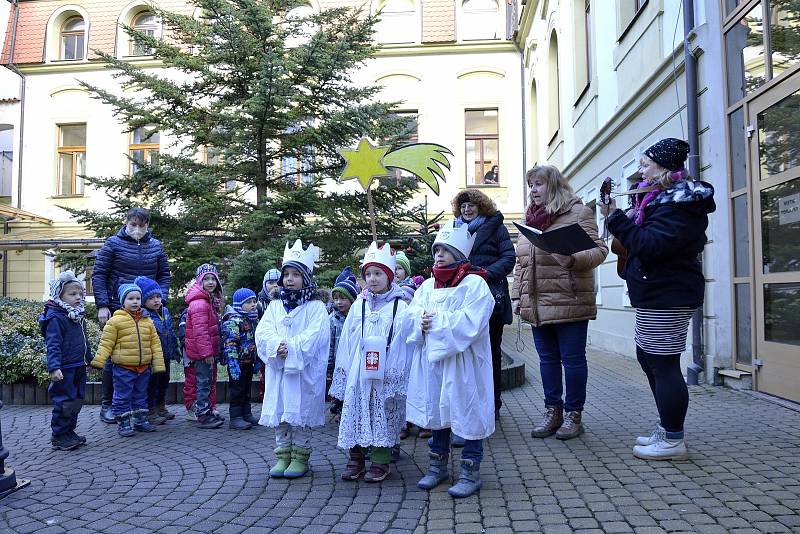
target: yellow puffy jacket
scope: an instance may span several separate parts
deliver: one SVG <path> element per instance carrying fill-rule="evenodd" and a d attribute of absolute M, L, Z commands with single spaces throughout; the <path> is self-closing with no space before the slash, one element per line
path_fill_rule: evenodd
<path fill-rule="evenodd" d="M 132 366 L 151 365 L 154 373 L 166 372 L 160 340 L 152 319 L 144 314 L 137 322 L 126 310 L 117 310 L 104 326 L 98 350 L 90 365 L 101 369 L 110 355 L 113 364 Z"/>

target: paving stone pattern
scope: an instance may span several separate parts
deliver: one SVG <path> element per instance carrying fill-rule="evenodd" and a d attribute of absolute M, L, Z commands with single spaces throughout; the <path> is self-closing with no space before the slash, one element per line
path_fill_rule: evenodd
<path fill-rule="evenodd" d="M 49 446 L 49 411 L 46 407 L 14 406 L 1 410 L 5 445 L 12 451 L 7 463 L 32 485 L 0 501 L 0 532 L 96 532 L 129 534 L 139 532 L 268 532 L 347 533 L 366 532 L 417 533 L 528 532 L 564 533 L 663 532 L 800 532 L 800 413 L 743 392 L 708 386 L 692 387 L 687 437 L 692 457 L 688 462 L 647 463 L 631 455 L 634 437 L 653 428 L 655 409 L 639 365 L 630 358 L 592 351 L 585 421 L 587 432 L 576 440 L 530 439 L 530 430 L 543 414 L 541 385 L 529 330 L 523 330 L 524 347 L 516 345 L 516 325 L 507 329 L 503 347 L 526 360 L 528 384 L 506 393 L 496 434 L 486 442 L 482 474 L 485 485 L 479 495 L 457 501 L 448 497 L 445 484 L 429 494 L 414 486 L 427 464 L 427 444 L 413 436 L 403 442 L 404 455 L 391 478 L 380 485 L 342 482 L 338 477 L 346 462 L 346 455 L 335 448 L 337 427 L 330 423 L 314 435 L 313 476 L 290 482 L 268 479 L 268 465 L 273 459 L 272 431 L 261 427 L 245 432 L 199 429 L 179 418 L 153 433 L 119 439 L 114 426 L 98 422 L 98 407 L 85 407 L 77 429 L 89 439 L 88 445 L 72 452 L 52 451 Z M 452 458 L 452 469 L 458 471 L 458 452 Z"/>

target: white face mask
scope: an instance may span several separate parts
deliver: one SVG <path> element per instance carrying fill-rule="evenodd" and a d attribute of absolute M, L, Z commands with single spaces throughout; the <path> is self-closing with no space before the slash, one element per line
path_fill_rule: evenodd
<path fill-rule="evenodd" d="M 129 236 L 135 240 L 139 241 L 144 237 L 147 232 L 147 227 L 133 226 L 129 224 L 126 227 L 126 232 Z"/>

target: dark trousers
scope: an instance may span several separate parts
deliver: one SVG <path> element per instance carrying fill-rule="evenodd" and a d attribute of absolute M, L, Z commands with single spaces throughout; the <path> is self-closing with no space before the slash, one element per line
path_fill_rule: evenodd
<path fill-rule="evenodd" d="M 150 367 L 140 373 L 114 364 L 113 369 L 113 383 L 114 391 L 112 405 L 112 412 L 115 417 L 143 410 L 147 411 L 147 395 L 149 380 L 151 373 Z"/>
<path fill-rule="evenodd" d="M 540 372 L 547 406 L 563 406 L 566 411 L 582 411 L 585 403 L 588 374 L 586 355 L 586 348 L 588 321 L 571 322 L 545 325 L 533 328 L 533 336 L 540 363 Z M 564 379 L 562 385 L 562 366 Z M 562 401 L 564 389 L 566 393 Z"/>
<path fill-rule="evenodd" d="M 229 384 L 230 414 L 231 418 L 240 417 L 250 412 L 250 393 L 253 376 L 253 364 L 252 363 L 240 363 L 240 375 L 238 380 L 229 379 Z"/>
<path fill-rule="evenodd" d="M 451 429 L 432 430 L 432 440 L 431 451 L 437 454 L 449 454 L 450 450 Z M 462 450 L 461 455 L 462 459 L 471 460 L 477 464 L 481 463 L 483 456 L 483 449 L 482 440 L 465 440 L 465 445 Z"/>
<path fill-rule="evenodd" d="M 109 358 L 103 368 L 102 373 L 102 390 L 103 394 L 102 399 L 102 406 L 107 407 L 112 405 L 114 389 L 113 382 L 113 364 L 110 358 Z"/>
<path fill-rule="evenodd" d="M 495 314 L 490 318 L 489 325 L 489 329 L 492 358 L 493 381 L 494 387 L 494 406 L 496 411 L 500 409 L 502 405 L 501 392 L 501 381 L 502 353 L 501 348 L 504 326 L 502 314 Z"/>
<path fill-rule="evenodd" d="M 52 435 L 58 436 L 75 430 L 78 418 L 85 396 L 87 376 L 85 366 L 82 365 L 74 368 L 62 369 L 63 379 L 57 382 L 51 381 L 48 391 L 53 407 L 51 422 Z"/>
<path fill-rule="evenodd" d="M 166 372 L 151 375 L 148 387 L 148 408 L 152 409 L 165 404 L 166 391 L 168 387 L 170 379 L 170 360 L 165 360 L 165 364 Z"/>
<path fill-rule="evenodd" d="M 684 424 L 689 402 L 688 389 L 682 374 L 680 364 L 680 354 L 668 355 L 654 355 L 646 352 L 637 346 L 637 359 L 646 375 L 658 410 L 661 425 L 666 431 L 666 438 L 671 439 L 683 439 Z"/>

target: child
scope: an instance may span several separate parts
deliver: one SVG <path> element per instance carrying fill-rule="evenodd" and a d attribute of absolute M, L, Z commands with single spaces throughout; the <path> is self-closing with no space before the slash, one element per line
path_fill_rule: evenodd
<path fill-rule="evenodd" d="M 408 342 L 415 345 L 411 363 L 407 401 L 407 419 L 421 427 L 434 429 L 428 473 L 417 483 L 420 488 L 430 490 L 449 477 L 447 470 L 451 431 L 466 440 L 462 455 L 459 481 L 447 491 L 452 497 L 466 497 L 480 490 L 479 466 L 483 455 L 482 440 L 492 434 L 495 428 L 492 366 L 488 322 L 493 310 L 495 301 L 484 278 L 485 271 L 471 267 L 468 258 L 474 241 L 465 224 L 455 229 L 452 221 L 442 227 L 433 244 L 434 265 L 432 278 L 425 281 L 416 292 L 408 311 Z"/>
<path fill-rule="evenodd" d="M 332 381 L 338 344 L 344 323 L 352 304 L 361 290 L 351 269 L 348 265 L 337 277 L 332 293 L 334 309 L 329 315 L 331 331 L 330 349 L 328 363 L 327 376 L 328 380 Z M 342 405 L 342 401 L 334 398 L 330 412 L 334 414 L 334 422 L 338 423 Z"/>
<path fill-rule="evenodd" d="M 134 278 L 134 283 L 141 288 L 144 307 L 156 327 L 164 356 L 165 372 L 150 377 L 148 388 L 148 405 L 149 411 L 148 420 L 153 424 L 163 424 L 168 420 L 174 419 L 175 415 L 166 409 L 165 397 L 170 378 L 170 361 L 178 359 L 177 339 L 173 330 L 171 313 L 163 304 L 163 297 L 162 290 L 158 283 L 148 277 L 141 276 Z"/>
<path fill-rule="evenodd" d="M 411 267 L 409 259 L 403 251 L 397 251 L 395 255 L 396 261 L 395 280 L 398 285 L 402 282 L 411 277 Z"/>
<path fill-rule="evenodd" d="M 265 365 L 264 373 L 266 386 L 259 424 L 275 429 L 277 463 L 270 471 L 270 477 L 297 478 L 307 474 L 309 467 L 311 428 L 324 425 L 324 399 L 325 377 L 330 338 L 329 322 L 325 307 L 319 299 L 316 285 L 312 280 L 314 265 L 319 256 L 319 249 L 313 245 L 304 250 L 299 238 L 291 249 L 286 243 L 280 282 L 274 297 L 256 330 L 257 353 Z"/>
<path fill-rule="evenodd" d="M 258 295 L 257 309 L 259 321 L 264 314 L 271 301 L 271 297 L 270 296 L 274 289 L 278 286 L 278 282 L 281 276 L 281 271 L 274 268 L 268 270 L 263 277 L 262 288 Z"/>
<path fill-rule="evenodd" d="M 200 428 L 215 429 L 222 426 L 223 420 L 214 415 L 211 400 L 211 390 L 217 379 L 216 361 L 220 353 L 221 340 L 220 331 L 220 317 L 223 311 L 224 301 L 222 287 L 216 267 L 210 264 L 202 264 L 196 271 L 195 283 L 186 294 L 185 301 L 188 305 L 185 335 L 185 343 L 186 355 L 191 362 L 195 381 L 195 412 Z"/>
<path fill-rule="evenodd" d="M 110 356 L 113 363 L 113 377 L 114 393 L 112 403 L 112 411 L 118 423 L 118 431 L 121 436 L 128 437 L 133 435 L 135 431 L 152 432 L 157 429 L 148 421 L 147 394 L 149 380 L 152 373 L 165 373 L 163 353 L 157 330 L 152 320 L 143 310 L 141 306 L 142 291 L 136 284 L 122 284 L 118 291 L 118 298 L 124 309 L 115 311 L 104 327 L 97 353 L 90 365 L 101 370 Z"/>
<path fill-rule="evenodd" d="M 188 314 L 188 307 L 182 313 L 179 319 L 178 328 L 178 348 L 184 373 L 183 396 L 183 403 L 186 409 L 185 419 L 188 421 L 197 422 L 197 417 L 195 413 L 196 389 L 196 379 L 191 359 L 186 355 L 185 340 L 186 323 Z M 217 410 L 216 393 L 216 381 L 212 380 L 210 396 L 210 402 L 214 416 L 224 421 L 224 417 L 219 414 Z"/>
<path fill-rule="evenodd" d="M 364 474 L 366 482 L 381 482 L 390 475 L 391 448 L 398 442 L 398 435 L 405 420 L 405 402 L 407 345 L 398 339 L 401 330 L 400 323 L 407 305 L 402 298 L 403 291 L 393 282 L 396 266 L 395 257 L 388 244 L 379 249 L 373 241 L 362 262 L 362 276 L 367 286 L 355 303 L 345 322 L 338 348 L 331 395 L 344 401 L 339 431 L 338 446 L 349 450 L 349 463 L 340 477 L 344 480 L 356 480 Z M 364 351 L 374 347 L 380 354 L 378 364 L 383 367 L 383 379 L 374 380 L 365 375 L 365 367 L 371 364 Z M 365 474 L 365 447 L 371 447 L 371 466 Z"/>
<path fill-rule="evenodd" d="M 227 361 L 229 378 L 230 418 L 229 428 L 239 430 L 247 430 L 258 422 L 251 414 L 250 393 L 253 377 L 259 363 L 256 350 L 255 333 L 258 324 L 257 299 L 256 294 L 248 288 L 238 288 L 233 295 L 233 307 L 224 315 L 222 327 L 224 342 L 224 350 Z"/>
<path fill-rule="evenodd" d="M 51 443 L 53 450 L 72 450 L 85 443 L 86 438 L 75 433 L 78 417 L 85 395 L 87 362 L 92 358 L 86 327 L 83 286 L 72 271 L 64 271 L 50 283 L 50 298 L 38 320 L 47 347 L 47 365 L 51 380 L 48 390 L 53 406 L 51 425 L 52 432 Z"/>

